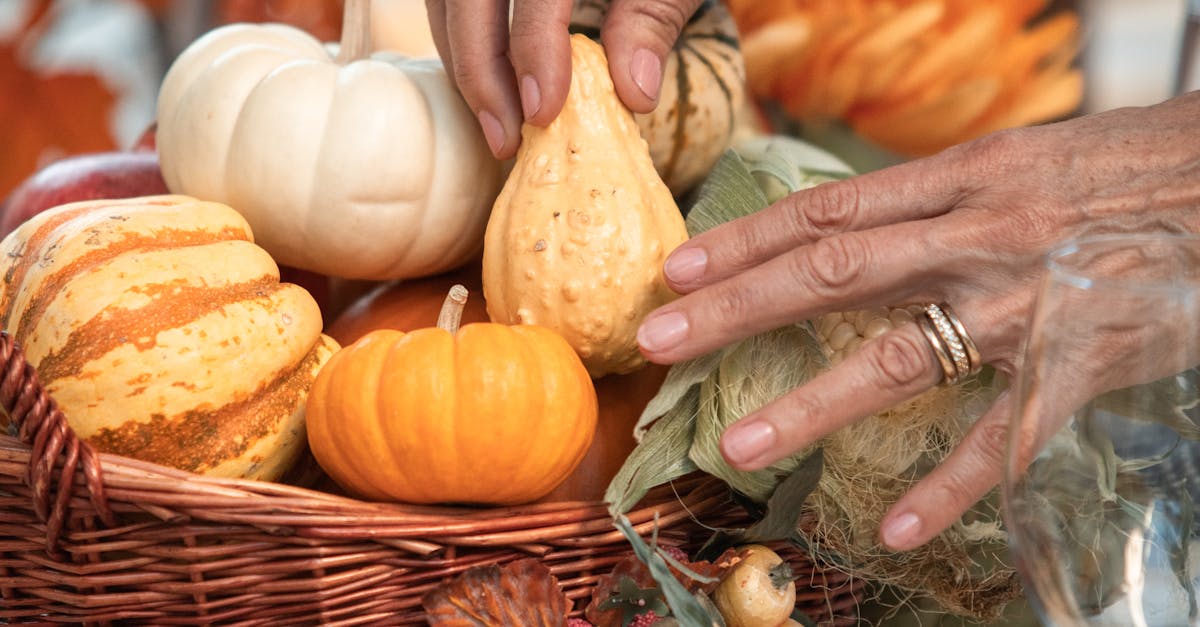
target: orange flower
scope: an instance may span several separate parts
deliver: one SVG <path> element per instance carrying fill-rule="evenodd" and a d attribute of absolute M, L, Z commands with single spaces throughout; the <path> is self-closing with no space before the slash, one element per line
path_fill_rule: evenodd
<path fill-rule="evenodd" d="M 1047 0 L 788 0 L 770 3 L 760 0 L 726 0 L 740 29 L 749 86 L 757 98 L 778 101 L 790 116 L 805 122 L 843 121 L 864 137 L 888 149 L 910 156 L 921 156 L 996 130 L 1037 123 L 1067 115 L 1077 108 L 1083 95 L 1083 75 L 1072 63 L 1078 48 L 1079 18 L 1072 12 L 1062 12 L 1030 24 L 1044 10 Z"/>

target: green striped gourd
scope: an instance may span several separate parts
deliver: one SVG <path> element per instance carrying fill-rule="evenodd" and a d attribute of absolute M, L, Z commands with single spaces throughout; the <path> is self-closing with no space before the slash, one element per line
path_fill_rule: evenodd
<path fill-rule="evenodd" d="M 745 69 L 740 49 L 736 24 L 722 3 L 715 0 L 705 0 L 688 21 L 663 67 L 663 79 L 658 106 L 651 113 L 634 115 L 643 137 L 647 141 L 655 167 L 673 194 L 680 195 L 702 180 L 731 143 L 736 120 L 745 102 Z M 600 29 L 610 4 L 609 0 L 576 0 L 569 30 L 600 41 Z"/>

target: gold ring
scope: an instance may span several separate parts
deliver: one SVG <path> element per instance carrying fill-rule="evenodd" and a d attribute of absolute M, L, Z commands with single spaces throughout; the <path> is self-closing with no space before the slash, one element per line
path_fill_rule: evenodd
<path fill-rule="evenodd" d="M 968 373 L 970 375 L 978 374 L 981 370 L 983 365 L 981 355 L 975 343 L 967 332 L 964 325 L 947 303 L 941 303 L 939 306 L 952 325 L 963 345 L 967 354 L 970 365 Z"/>
<path fill-rule="evenodd" d="M 936 304 L 931 303 L 922 306 L 922 315 L 917 320 L 943 371 L 942 385 L 954 385 L 967 377 L 978 373 L 982 367 L 982 359 L 977 347 L 966 331 L 965 326 L 946 303 Z"/>
<path fill-rule="evenodd" d="M 945 385 L 952 385 L 958 382 L 959 374 L 952 357 L 941 336 L 935 328 L 933 324 L 925 314 L 914 319 L 925 336 L 936 358 L 942 369 L 943 376 L 940 384 Z"/>

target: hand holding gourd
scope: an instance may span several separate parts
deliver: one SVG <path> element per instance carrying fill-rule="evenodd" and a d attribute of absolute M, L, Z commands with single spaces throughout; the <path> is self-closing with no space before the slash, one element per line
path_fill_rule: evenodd
<path fill-rule="evenodd" d="M 438 51 L 472 111 L 476 114 L 492 152 L 499 158 L 512 158 L 521 140 L 520 128 L 523 120 L 544 127 L 556 117 L 564 104 L 570 82 L 570 54 L 568 30 L 573 0 L 512 0 L 510 27 L 508 0 L 431 0 L 427 3 L 432 32 Z M 634 113 L 653 111 L 658 99 L 664 59 L 701 0 L 614 0 L 602 30 L 602 39 L 609 58 L 610 73 L 620 98 Z"/>
<path fill-rule="evenodd" d="M 1136 232 L 1200 233 L 1200 91 L 1152 107 L 1120 109 L 1044 126 L 1002 131 L 925 158 L 792 194 L 765 210 L 698 235 L 675 250 L 663 267 L 670 286 L 684 296 L 648 314 L 638 332 L 640 349 L 653 363 L 677 363 L 763 331 L 830 312 L 859 310 L 901 303 L 951 303 L 987 363 L 1012 380 L 1046 252 L 1062 241 L 1084 234 Z M 733 467 L 748 470 L 764 467 L 846 425 L 919 394 L 939 382 L 942 371 L 923 333 L 916 324 L 905 324 L 867 343 L 831 370 L 735 423 L 723 436 L 722 452 Z M 947 527 L 1000 480 L 1007 440 L 1008 398 L 1004 394 L 971 429 L 951 457 L 892 507 L 882 525 L 881 540 L 895 550 L 919 546 Z M 1074 356 L 1079 379 L 1077 405 L 1098 393 L 1137 382 L 1128 378 L 1153 370 L 1152 357 L 1129 352 L 1120 330 L 1096 329 L 1088 353 Z M 1179 334 L 1183 330 L 1161 327 L 1139 333 Z"/>

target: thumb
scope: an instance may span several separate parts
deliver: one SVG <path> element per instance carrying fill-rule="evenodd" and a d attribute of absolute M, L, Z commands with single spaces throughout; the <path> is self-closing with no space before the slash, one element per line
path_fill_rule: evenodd
<path fill-rule="evenodd" d="M 602 30 L 601 38 L 608 56 L 610 72 L 617 92 L 623 102 L 633 111 L 644 113 L 653 110 L 657 103 L 667 56 L 675 44 L 684 26 L 704 0 L 613 0 Z"/>

